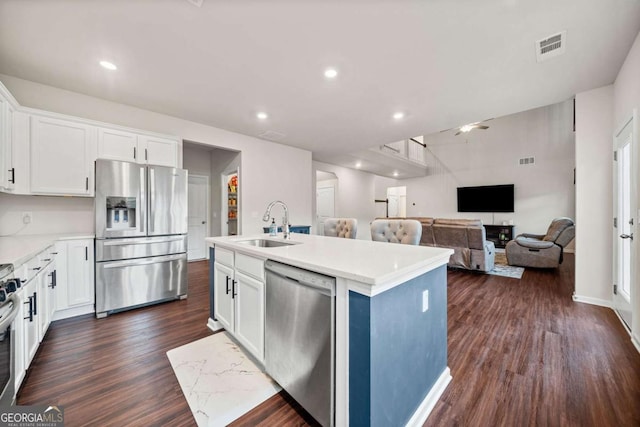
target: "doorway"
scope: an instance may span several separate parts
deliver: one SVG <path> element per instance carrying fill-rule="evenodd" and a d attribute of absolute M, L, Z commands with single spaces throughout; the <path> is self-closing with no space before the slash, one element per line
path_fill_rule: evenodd
<path fill-rule="evenodd" d="M 406 217 L 406 186 L 401 186 L 397 187 L 388 187 L 387 189 L 388 217 L 399 217 L 403 218 Z"/>
<path fill-rule="evenodd" d="M 629 330 L 631 329 L 633 316 L 632 297 L 637 288 L 636 267 L 637 245 L 634 240 L 634 233 L 638 218 L 634 213 L 638 212 L 637 197 L 637 180 L 638 162 L 637 135 L 635 135 L 635 123 L 637 119 L 637 112 L 634 111 L 633 117 L 627 121 L 619 132 L 614 137 L 614 146 L 613 209 L 614 213 L 613 242 L 613 280 L 614 284 L 613 295 L 613 304 L 616 311 Z"/>
<path fill-rule="evenodd" d="M 189 175 L 188 184 L 188 261 L 206 259 L 207 255 L 206 245 L 204 240 L 209 234 L 209 177 L 200 175 Z"/>
<path fill-rule="evenodd" d="M 321 171 L 316 171 L 316 235 L 324 235 L 324 223 L 327 218 L 335 217 L 335 199 L 337 192 L 338 178 L 334 173 Z"/>
<path fill-rule="evenodd" d="M 239 226 L 240 204 L 239 168 L 234 170 L 229 172 L 223 173 L 221 181 L 223 198 L 222 203 L 223 210 L 222 223 L 222 236 L 232 236 L 240 234 Z"/>

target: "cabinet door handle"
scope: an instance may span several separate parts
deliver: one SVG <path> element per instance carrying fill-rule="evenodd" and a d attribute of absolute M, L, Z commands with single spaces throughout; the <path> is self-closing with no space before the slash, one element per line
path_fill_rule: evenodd
<path fill-rule="evenodd" d="M 24 303 L 25 305 L 28 304 L 29 306 L 29 314 L 28 316 L 23 318 L 23 319 L 27 320 L 28 318 L 31 323 L 33 320 L 33 309 L 32 296 L 29 296 L 28 299 L 29 301 Z"/>
<path fill-rule="evenodd" d="M 133 147 L 133 157 L 135 161 L 136 158 L 136 147 Z"/>
<path fill-rule="evenodd" d="M 9 179 L 9 182 L 15 184 L 15 168 L 12 167 L 9 171 L 11 174 L 11 179 Z"/>
<path fill-rule="evenodd" d="M 232 298 L 234 299 L 237 294 L 236 289 L 236 284 L 237 282 L 234 278 L 232 281 Z"/>
<path fill-rule="evenodd" d="M 145 147 L 145 161 L 149 160 L 148 159 L 148 151 Z"/>
<path fill-rule="evenodd" d="M 46 262 L 52 261 L 51 260 L 51 258 L 48 258 L 43 260 Z"/>
<path fill-rule="evenodd" d="M 88 261 L 88 246 L 85 246 L 85 261 Z"/>
<path fill-rule="evenodd" d="M 89 179 L 90 178 L 86 177 L 86 181 L 85 183 L 86 189 L 88 192 L 89 188 Z"/>
<path fill-rule="evenodd" d="M 52 289 L 56 287 L 57 285 L 57 270 L 54 270 L 52 273 Z"/>
<path fill-rule="evenodd" d="M 37 267 L 33 268 L 33 270 L 38 271 L 42 268 L 40 267 Z"/>
<path fill-rule="evenodd" d="M 229 276 L 226 276 L 226 294 L 228 295 L 230 290 L 229 287 L 229 278 L 230 280 Z"/>
<path fill-rule="evenodd" d="M 37 315 L 37 292 L 34 292 L 33 295 L 33 314 L 34 316 Z"/>

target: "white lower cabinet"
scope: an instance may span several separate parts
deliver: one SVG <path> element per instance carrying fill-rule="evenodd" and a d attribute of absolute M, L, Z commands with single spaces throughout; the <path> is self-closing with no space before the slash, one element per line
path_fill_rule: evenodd
<path fill-rule="evenodd" d="M 24 360 L 23 366 L 26 372 L 37 350 L 39 343 L 38 293 L 38 276 L 30 281 L 27 285 L 23 287 L 22 295 L 24 312 L 23 326 Z"/>
<path fill-rule="evenodd" d="M 52 320 L 57 320 L 95 312 L 94 263 L 94 239 L 76 239 L 74 240 L 62 240 L 55 243 L 58 254 L 55 294 L 56 308 Z"/>
<path fill-rule="evenodd" d="M 214 311 L 216 318 L 224 327 L 228 331 L 232 333 L 235 331 L 235 299 L 233 295 L 234 281 L 234 270 L 216 262 L 214 266 L 214 279 L 215 287 L 214 306 Z"/>
<path fill-rule="evenodd" d="M 235 276 L 237 293 L 236 298 L 236 313 L 235 336 L 249 351 L 261 361 L 264 361 L 264 329 L 265 283 L 255 279 L 240 272 L 236 272 Z"/>
<path fill-rule="evenodd" d="M 215 252 L 216 261 L 214 265 L 214 316 L 223 326 L 232 335 L 260 362 L 264 362 L 264 319 L 265 297 L 264 270 L 264 260 L 216 247 Z"/>

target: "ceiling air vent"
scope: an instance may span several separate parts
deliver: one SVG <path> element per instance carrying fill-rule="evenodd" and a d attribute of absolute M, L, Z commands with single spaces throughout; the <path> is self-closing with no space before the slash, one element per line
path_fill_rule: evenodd
<path fill-rule="evenodd" d="M 535 164 L 535 157 L 526 157 L 524 158 L 520 158 L 519 161 L 519 165 L 522 166 Z"/>
<path fill-rule="evenodd" d="M 275 142 L 278 142 L 282 140 L 287 135 L 278 132 L 269 130 L 259 135 L 260 138 L 268 140 Z"/>
<path fill-rule="evenodd" d="M 545 38 L 536 42 L 536 57 L 538 63 L 560 55 L 565 52 L 566 42 L 566 31 L 563 31 Z"/>

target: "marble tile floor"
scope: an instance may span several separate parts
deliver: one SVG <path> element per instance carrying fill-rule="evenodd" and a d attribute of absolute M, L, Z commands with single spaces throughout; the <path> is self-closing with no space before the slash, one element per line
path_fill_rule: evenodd
<path fill-rule="evenodd" d="M 213 335 L 168 351 L 167 356 L 198 426 L 224 426 L 241 416 L 280 391 L 280 387 L 255 364 L 223 331 Z"/>

